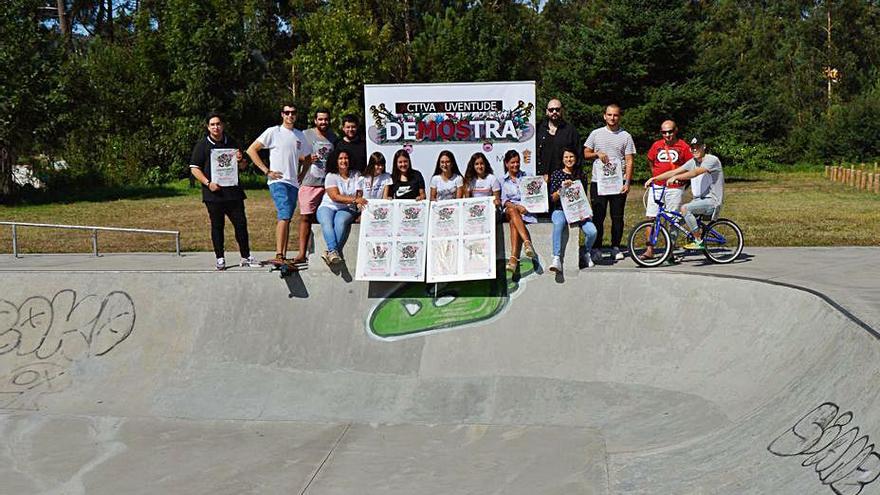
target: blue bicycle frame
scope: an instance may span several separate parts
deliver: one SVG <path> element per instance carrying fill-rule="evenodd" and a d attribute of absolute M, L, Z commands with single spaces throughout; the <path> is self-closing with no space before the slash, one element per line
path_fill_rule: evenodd
<path fill-rule="evenodd" d="M 667 228 L 674 240 L 675 230 L 670 229 L 669 226 L 673 226 L 677 230 L 685 234 L 689 242 L 695 242 L 695 237 L 685 226 L 684 215 L 679 212 L 665 209 L 665 192 L 667 187 L 665 184 L 659 188 L 659 196 L 658 193 L 658 187 L 653 182 L 651 185 L 651 193 L 655 202 L 658 206 L 658 213 L 654 220 L 654 224 L 649 242 L 650 245 L 655 245 L 659 234 L 659 228 L 662 222 Z M 702 222 L 701 216 L 696 216 L 698 227 L 701 231 L 704 242 L 708 242 L 714 244 L 726 244 L 726 238 L 721 234 L 713 229 L 707 229 L 707 225 Z"/>

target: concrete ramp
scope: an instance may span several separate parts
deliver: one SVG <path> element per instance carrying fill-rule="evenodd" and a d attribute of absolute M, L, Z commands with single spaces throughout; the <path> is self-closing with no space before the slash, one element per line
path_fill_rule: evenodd
<path fill-rule="evenodd" d="M 655 271 L 594 268 L 560 283 L 547 275 L 532 274 L 492 295 L 421 287 L 421 299 L 393 285 L 346 282 L 320 269 L 284 280 L 261 271 L 197 272 L 74 272 L 8 271 L 0 274 L 0 494 L 232 493 L 385 494 L 437 493 L 560 494 L 877 494 L 880 459 L 873 448 L 880 431 L 880 346 L 870 329 L 812 292 L 758 281 Z M 373 328 L 376 311 L 385 311 L 384 325 L 408 325 L 407 318 L 423 318 L 426 332 L 384 340 Z M 442 297 L 484 311 L 479 314 L 416 314 Z"/>

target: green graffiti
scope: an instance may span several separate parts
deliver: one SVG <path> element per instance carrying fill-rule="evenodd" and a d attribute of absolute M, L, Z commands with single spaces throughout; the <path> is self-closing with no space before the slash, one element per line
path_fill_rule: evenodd
<path fill-rule="evenodd" d="M 433 284 L 417 283 L 409 283 L 401 285 L 374 307 L 368 320 L 368 330 L 380 338 L 392 338 L 435 330 L 454 328 L 486 320 L 500 313 L 508 304 L 512 295 L 520 288 L 522 278 L 534 273 L 534 266 L 531 260 L 523 259 L 520 265 L 520 271 L 516 276 L 508 278 L 503 265 L 499 266 L 497 279 Z"/>

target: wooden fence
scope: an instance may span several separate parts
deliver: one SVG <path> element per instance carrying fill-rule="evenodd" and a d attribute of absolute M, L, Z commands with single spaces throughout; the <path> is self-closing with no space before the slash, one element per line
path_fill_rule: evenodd
<path fill-rule="evenodd" d="M 877 162 L 873 164 L 862 163 L 858 164 L 843 165 L 825 166 L 825 176 L 832 181 L 841 183 L 856 189 L 876 193 L 880 193 L 880 169 Z"/>

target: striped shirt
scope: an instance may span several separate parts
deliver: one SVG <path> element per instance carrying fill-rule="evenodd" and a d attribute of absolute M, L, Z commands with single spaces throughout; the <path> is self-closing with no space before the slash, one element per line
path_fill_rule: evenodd
<path fill-rule="evenodd" d="M 634 155 L 636 151 L 632 136 L 626 131 L 622 129 L 615 131 L 610 130 L 606 126 L 594 130 L 590 133 L 583 146 L 589 148 L 596 152 L 602 152 L 606 154 L 610 161 L 623 163 L 626 155 Z M 599 174 L 599 168 L 593 164 L 591 182 L 598 182 Z"/>

